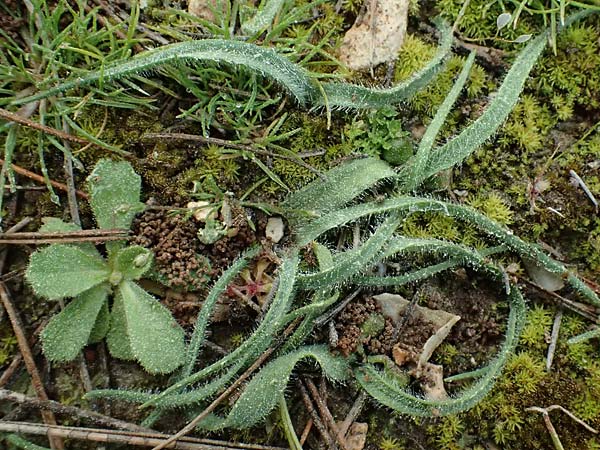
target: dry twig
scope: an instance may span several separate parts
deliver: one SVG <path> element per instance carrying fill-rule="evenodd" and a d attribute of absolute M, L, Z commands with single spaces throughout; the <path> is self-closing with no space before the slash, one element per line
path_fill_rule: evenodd
<path fill-rule="evenodd" d="M 80 440 L 86 440 L 95 442 L 114 443 L 131 446 L 143 446 L 150 447 L 164 441 L 169 435 L 158 433 L 138 433 L 90 428 L 58 426 L 52 426 L 23 422 L 0 421 L 0 432 L 13 432 L 25 434 L 43 435 L 47 434 L 52 436 Z M 182 450 L 238 450 L 242 449 L 253 450 L 285 450 L 285 448 L 256 445 L 240 444 L 232 442 L 205 439 L 185 438 L 179 442 L 170 444 L 167 448 Z"/>
<path fill-rule="evenodd" d="M 347 433 L 352 424 L 356 419 L 359 415 L 365 403 L 367 396 L 365 391 L 361 390 L 353 405 L 348 413 L 346 417 L 340 426 L 340 433 L 345 437 Z"/>
<path fill-rule="evenodd" d="M 323 422 L 326 424 L 341 450 L 346 450 L 347 448 L 344 436 L 336 424 L 334 419 L 325 402 L 322 398 L 318 390 L 313 381 L 305 376 L 304 381 L 308 388 L 313 400 L 316 405 Z"/>
<path fill-rule="evenodd" d="M 45 183 L 44 177 L 21 167 L 11 163 L 11 167 L 14 172 L 41 183 Z M 53 180 L 49 180 L 50 184 L 55 188 L 67 192 L 69 188 L 64 184 Z M 77 190 L 76 193 L 80 198 L 87 199 L 90 197 L 84 191 Z M 4 164 L 4 160 L 0 158 L 0 164 Z"/>
<path fill-rule="evenodd" d="M 31 378 L 32 385 L 39 399 L 47 401 L 48 397 L 33 358 L 29 344 L 24 332 L 19 315 L 11 300 L 7 289 L 4 283 L 0 283 L 0 298 L 9 317 L 18 345 L 26 366 Z M 56 425 L 56 420 L 52 411 L 42 411 L 42 417 L 47 425 Z M 57 437 L 53 437 L 49 435 L 50 446 L 54 449 L 62 450 L 64 446 L 61 438 Z"/>
<path fill-rule="evenodd" d="M 314 425 L 317 429 L 321 435 L 327 446 L 329 450 L 337 450 L 337 446 L 333 438 L 323 423 L 314 407 L 309 395 L 305 387 L 299 379 L 297 385 L 301 393 L 302 399 Z"/>
<path fill-rule="evenodd" d="M 72 142 L 82 144 L 91 144 L 88 140 L 74 136 L 70 134 L 45 125 L 40 124 L 36 122 L 1 108 L 0 109 L 0 118 L 26 126 L 60 138 Z"/>
<path fill-rule="evenodd" d="M 0 244 L 42 244 L 61 243 L 84 242 L 102 242 L 120 240 L 126 240 L 129 238 L 127 230 L 119 229 L 92 229 L 90 230 L 80 230 L 68 232 L 52 233 L 32 232 L 6 233 L 0 234 Z"/>
<path fill-rule="evenodd" d="M 0 389 L 0 400 L 4 400 L 20 404 L 30 408 L 34 408 L 59 414 L 66 415 L 80 419 L 87 420 L 98 425 L 136 432 L 152 432 L 152 430 L 143 427 L 94 412 L 85 410 L 77 407 L 64 405 L 56 401 L 36 399 L 19 393 L 4 389 Z"/>
<path fill-rule="evenodd" d="M 536 407 L 536 406 L 527 408 L 524 410 L 529 411 L 538 412 L 542 414 L 547 429 L 550 434 L 553 444 L 556 450 L 565 450 L 554 427 L 550 419 L 549 414 L 552 410 L 558 409 L 566 414 L 572 419 L 594 434 L 598 434 L 598 431 L 588 425 L 565 408 L 559 405 L 552 405 L 546 408 Z"/>
<path fill-rule="evenodd" d="M 283 155 L 265 150 L 255 148 L 251 146 L 232 142 L 227 140 L 190 134 L 180 133 L 149 133 L 142 136 L 143 139 L 161 139 L 184 140 L 193 141 L 221 146 L 249 152 L 261 155 L 268 156 L 285 160 L 292 162 L 308 170 L 322 179 L 325 180 L 325 175 L 309 164 L 300 159 L 289 156 Z"/>

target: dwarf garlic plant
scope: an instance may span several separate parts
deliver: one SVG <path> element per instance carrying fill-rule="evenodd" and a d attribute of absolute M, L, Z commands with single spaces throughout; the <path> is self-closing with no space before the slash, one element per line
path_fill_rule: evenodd
<path fill-rule="evenodd" d="M 185 351 L 183 330 L 177 325 L 168 310 L 136 283 L 152 266 L 152 253 L 141 246 L 126 246 L 121 240 L 106 243 L 107 258 L 103 257 L 92 243 L 52 244 L 32 254 L 25 276 L 37 295 L 52 300 L 73 298 L 65 308 L 51 319 L 41 334 L 43 352 L 49 360 L 60 362 L 73 360 L 85 345 L 106 339 L 111 355 L 117 358 L 138 361 L 149 373 L 169 373 L 181 365 Z M 128 229 L 135 214 L 144 208 L 140 200 L 141 180 L 129 163 L 101 160 L 89 176 L 87 182 L 91 206 L 98 226 L 102 229 Z M 39 231 L 46 233 L 76 231 L 79 226 L 49 217 Z M 113 302 L 109 312 L 109 298 L 112 294 Z"/>

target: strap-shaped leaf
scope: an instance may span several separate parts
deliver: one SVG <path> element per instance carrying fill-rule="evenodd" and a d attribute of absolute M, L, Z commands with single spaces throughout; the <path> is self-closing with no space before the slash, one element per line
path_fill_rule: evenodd
<path fill-rule="evenodd" d="M 134 215 L 143 209 L 143 204 L 139 201 L 141 189 L 141 178 L 135 172 L 128 162 L 119 162 L 103 159 L 98 162 L 87 180 L 88 190 L 90 194 L 90 204 L 94 213 L 99 228 L 106 229 L 129 229 Z"/>
<path fill-rule="evenodd" d="M 462 161 L 493 135 L 508 116 L 517 102 L 520 94 L 532 68 L 545 47 L 547 42 L 547 33 L 541 33 L 538 37 L 531 41 L 519 55 L 508 72 L 501 86 L 484 112 L 480 117 L 457 136 L 432 152 L 427 166 L 420 181 Z"/>
<path fill-rule="evenodd" d="M 451 27 L 443 21 L 436 21 L 441 34 L 439 46 L 435 56 L 431 59 L 425 67 L 400 84 L 387 89 L 371 88 L 353 84 L 332 82 L 323 84 L 324 95 L 320 96 L 318 105 L 323 106 L 327 105 L 331 108 L 347 109 L 380 108 L 406 101 L 429 84 L 441 67 L 444 60 L 450 52 L 453 39 Z"/>
<path fill-rule="evenodd" d="M 101 308 L 106 305 L 109 289 L 108 284 L 104 283 L 79 295 L 68 304 L 65 309 L 53 317 L 41 333 L 41 337 L 44 355 L 50 360 L 60 362 L 73 360 L 87 343 Z"/>
<path fill-rule="evenodd" d="M 279 269 L 278 287 L 270 307 L 261 322 L 253 333 L 237 348 L 216 362 L 180 380 L 168 388 L 154 400 L 141 406 L 148 406 L 152 405 L 163 406 L 159 401 L 166 397 L 180 397 L 173 394 L 185 387 L 197 382 L 223 370 L 228 370 L 222 377 L 229 379 L 244 365 L 253 362 L 272 342 L 276 334 L 286 323 L 286 315 L 293 301 L 293 295 L 295 281 L 298 269 L 298 255 L 296 251 L 291 256 L 285 259 Z M 182 394 L 180 395 L 199 401 L 193 390 L 189 395 Z"/>
<path fill-rule="evenodd" d="M 432 121 L 426 130 L 421 140 L 415 157 L 408 166 L 410 166 L 408 177 L 404 184 L 405 191 L 411 191 L 418 187 L 424 179 L 424 174 L 427 170 L 432 148 L 441 128 L 445 122 L 466 82 L 471 69 L 475 60 L 475 53 L 473 50 L 467 59 L 455 83 L 450 91 L 437 111 Z"/>
<path fill-rule="evenodd" d="M 491 390 L 504 365 L 509 357 L 515 350 L 520 332 L 524 323 L 526 307 L 524 300 L 516 287 L 512 286 L 509 294 L 510 310 L 506 331 L 506 338 L 499 351 L 498 355 L 486 366 L 486 370 L 481 372 L 482 376 L 479 380 L 453 398 L 445 400 L 429 400 L 416 396 L 398 384 L 388 375 L 371 364 L 366 364 L 355 370 L 355 376 L 360 385 L 374 398 L 379 402 L 401 413 L 417 416 L 431 417 L 458 413 L 474 406 Z"/>
<path fill-rule="evenodd" d="M 188 347 L 186 353 L 186 359 L 185 364 L 181 373 L 181 379 L 190 375 L 196 362 L 205 338 L 206 331 L 214 308 L 219 298 L 242 269 L 247 266 L 249 260 L 255 257 L 260 252 L 260 247 L 254 247 L 239 257 L 221 276 L 217 281 L 203 302 L 202 307 L 198 315 L 194 326 L 194 330 Z"/>
<path fill-rule="evenodd" d="M 248 428 L 260 422 L 276 405 L 280 396 L 284 392 L 295 365 L 300 361 L 307 358 L 315 359 L 327 377 L 335 381 L 342 381 L 349 376 L 347 360 L 341 357 L 332 355 L 326 346 L 320 345 L 303 347 L 280 357 L 266 365 L 248 384 L 246 388 L 238 400 L 234 405 L 225 422 L 225 427 L 242 428 Z"/>
<path fill-rule="evenodd" d="M 56 299 L 76 296 L 99 284 L 108 279 L 109 273 L 108 265 L 101 257 L 91 255 L 86 251 L 76 246 L 56 244 L 47 247 L 32 254 L 25 276 L 37 295 L 51 299 Z"/>
<path fill-rule="evenodd" d="M 152 264 L 153 258 L 151 251 L 143 247 L 136 245 L 132 246 L 129 246 L 119 251 L 114 259 L 114 264 L 113 271 L 118 271 L 124 280 L 138 280 L 149 270 Z"/>
<path fill-rule="evenodd" d="M 330 288 L 337 284 L 342 283 L 358 273 L 365 271 L 381 252 L 382 249 L 392 236 L 398 226 L 400 221 L 397 214 L 393 213 L 382 225 L 380 225 L 370 238 L 364 243 L 357 248 L 335 255 L 334 260 L 335 264 L 327 269 L 312 273 L 301 275 L 299 281 L 302 288 L 307 289 L 313 289 L 317 290 Z"/>
<path fill-rule="evenodd" d="M 125 315 L 127 333 L 130 341 L 132 351 L 135 357 L 146 370 L 151 373 L 170 373 L 183 363 L 185 354 L 184 333 L 180 326 L 174 320 L 169 311 L 154 298 L 135 283 L 130 281 L 124 281 L 118 287 L 117 296 L 122 299 Z"/>
<path fill-rule="evenodd" d="M 289 195 L 283 204 L 283 207 L 292 211 L 306 211 L 310 214 L 318 216 L 340 208 L 360 194 L 383 179 L 392 177 L 396 175 L 390 166 L 383 161 L 373 158 L 365 158 L 351 161 L 333 168 L 326 173 L 327 180 L 316 179 L 298 191 Z"/>
<path fill-rule="evenodd" d="M 115 295 L 114 301 L 110 315 L 110 327 L 106 337 L 108 348 L 111 355 L 116 358 L 126 360 L 134 360 L 135 358 L 127 332 L 127 325 L 122 295 Z"/>

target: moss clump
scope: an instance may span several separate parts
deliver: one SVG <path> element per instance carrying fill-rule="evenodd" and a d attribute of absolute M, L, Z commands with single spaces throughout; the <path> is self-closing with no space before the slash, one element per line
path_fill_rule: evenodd
<path fill-rule="evenodd" d="M 319 155 L 301 159 L 315 169 L 323 172 L 335 165 L 341 159 L 351 154 L 353 149 L 349 143 L 343 141 L 341 133 L 342 125 L 335 122 L 328 130 L 326 118 L 301 112 L 291 114 L 281 132 L 283 133 L 290 132 L 291 136 L 279 145 L 287 149 L 293 154 L 300 155 L 306 153 L 315 153 Z M 272 171 L 292 190 L 296 189 L 315 178 L 315 174 L 307 169 L 291 161 L 278 158 L 273 158 Z M 267 182 L 262 189 L 268 193 L 282 193 L 281 187 L 273 182 Z"/>
<path fill-rule="evenodd" d="M 455 78 L 463 67 L 466 58 L 455 55 L 450 57 L 442 71 L 437 76 L 431 84 L 410 100 L 409 106 L 412 111 L 421 117 L 432 117 L 447 95 L 454 83 Z M 401 49 L 396 63 L 395 82 L 400 82 L 408 78 L 417 71 L 424 67 L 427 62 L 434 56 L 437 47 L 433 44 L 429 44 L 417 37 L 408 34 Z M 467 98 L 474 99 L 485 94 L 493 88 L 493 84 L 482 67 L 475 63 L 470 72 L 466 87 Z M 452 116 L 448 118 L 448 122 L 445 127 L 447 131 L 452 129 L 452 124 L 458 120 L 463 111 L 456 107 Z"/>

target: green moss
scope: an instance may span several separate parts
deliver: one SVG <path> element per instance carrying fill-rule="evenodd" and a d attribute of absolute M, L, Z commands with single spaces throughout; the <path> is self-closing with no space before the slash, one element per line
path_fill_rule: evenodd
<path fill-rule="evenodd" d="M 317 170 L 325 171 L 336 164 L 343 158 L 351 154 L 353 149 L 349 142 L 343 141 L 341 131 L 343 126 L 336 122 L 328 130 L 326 118 L 321 116 L 318 117 L 307 113 L 292 113 L 282 128 L 281 133 L 294 132 L 289 138 L 279 144 L 294 154 L 313 153 L 319 154 L 315 156 L 307 157 L 301 159 Z M 315 174 L 307 169 L 293 162 L 279 158 L 273 158 L 272 170 L 290 189 L 296 189 L 315 178 Z M 282 194 L 282 188 L 273 182 L 268 182 L 260 189 L 270 194 Z"/>
<path fill-rule="evenodd" d="M 410 100 L 409 105 L 414 114 L 424 117 L 432 117 L 454 84 L 454 80 L 462 68 L 466 58 L 455 55 L 450 57 L 445 66 L 432 83 Z M 418 37 L 407 34 L 396 63 L 395 82 L 401 82 L 423 67 L 436 51 L 435 45 L 426 43 Z M 493 85 L 490 81 L 484 69 L 476 63 L 471 70 L 466 86 L 467 97 L 473 99 L 485 94 Z M 450 124 L 458 119 L 460 111 L 457 107 L 453 116 L 447 118 Z M 446 125 L 446 134 L 452 127 Z"/>
<path fill-rule="evenodd" d="M 556 111 L 563 108 L 573 109 L 576 105 L 586 108 L 600 108 L 600 44 L 597 40 L 600 21 L 597 17 L 592 17 L 584 22 L 575 24 L 559 35 L 557 42 L 558 51 L 556 55 L 547 52 L 534 70 L 533 87 L 543 96 L 554 100 L 552 104 Z"/>
<path fill-rule="evenodd" d="M 428 427 L 428 431 L 434 444 L 440 449 L 457 450 L 463 448 L 459 443 L 463 432 L 464 432 L 465 426 L 459 415 L 452 415 L 442 418 L 433 425 Z"/>
<path fill-rule="evenodd" d="M 545 340 L 545 336 L 550 334 L 553 321 L 553 312 L 541 305 L 534 305 L 527 313 L 526 325 L 523 330 L 520 338 L 523 345 L 528 346 L 537 350 L 541 350 L 546 347 Z"/>

